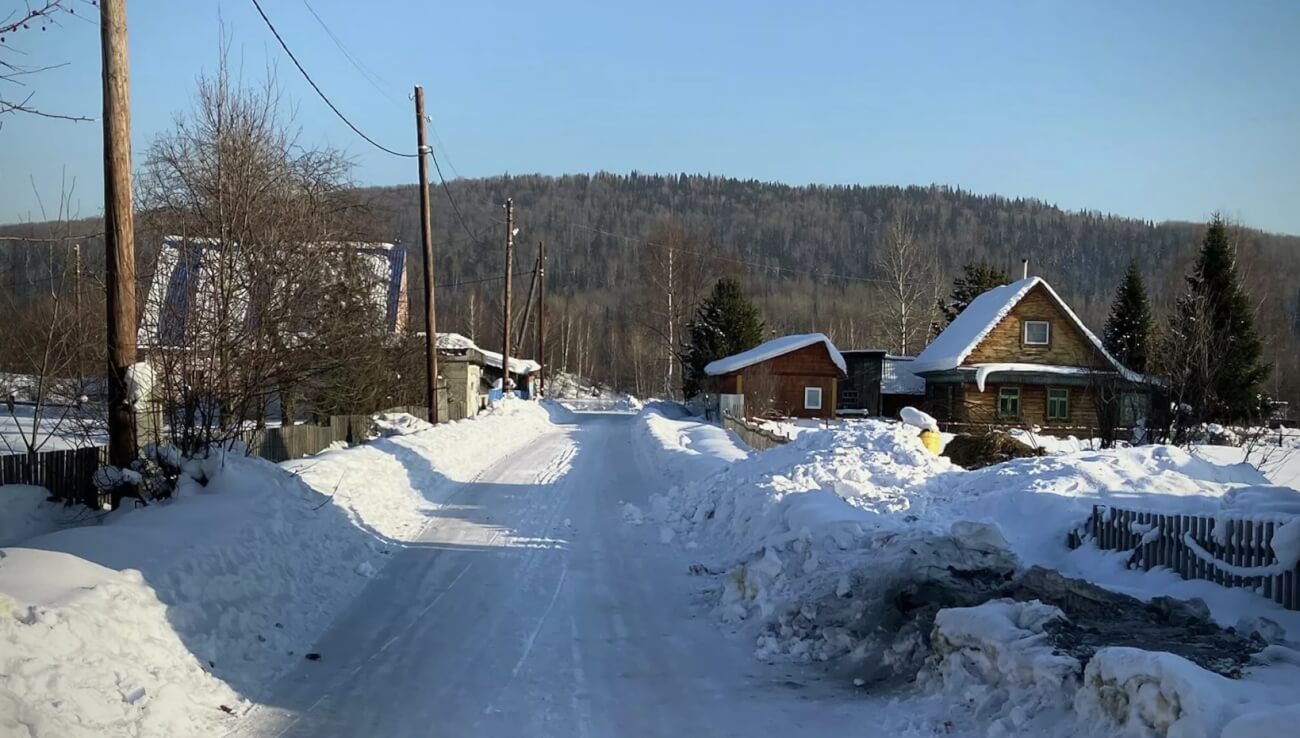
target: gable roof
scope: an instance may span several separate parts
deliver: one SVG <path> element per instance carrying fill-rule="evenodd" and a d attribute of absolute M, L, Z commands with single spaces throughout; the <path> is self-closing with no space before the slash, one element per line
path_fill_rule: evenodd
<path fill-rule="evenodd" d="M 931 372 L 955 369 L 962 365 L 968 356 L 1032 289 L 1041 285 L 1059 309 L 1103 357 L 1127 380 L 1135 382 L 1146 381 L 1143 376 L 1121 365 L 1104 347 L 1101 341 L 1086 326 L 1049 284 L 1040 277 L 1034 276 L 992 289 L 976 297 L 916 358 L 911 367 L 913 372 Z"/>
<path fill-rule="evenodd" d="M 784 336 L 770 340 L 743 352 L 714 361 L 705 366 L 704 370 L 707 375 L 712 376 L 727 374 L 818 343 L 824 344 L 832 360 L 842 372 L 847 372 L 844 358 L 830 340 L 823 333 L 810 333 Z"/>
<path fill-rule="evenodd" d="M 195 335 L 217 310 L 218 293 L 208 286 L 215 277 L 221 250 L 216 239 L 165 236 L 156 259 L 154 275 L 145 299 L 137 334 L 138 345 L 143 348 L 163 347 L 176 348 L 188 346 L 196 340 Z M 368 304 L 384 311 L 386 330 L 397 333 L 403 329 L 406 316 L 406 252 L 403 246 L 385 243 L 334 242 L 306 244 L 302 246 L 340 252 L 345 250 L 358 256 L 366 282 Z M 236 313 L 235 322 L 242 324 L 257 318 L 249 312 L 251 301 L 246 288 L 239 288 L 225 298 L 230 304 L 224 308 Z M 228 249 L 238 249 L 238 243 L 223 246 Z M 235 265 L 233 269 L 248 269 L 243 265 Z"/>

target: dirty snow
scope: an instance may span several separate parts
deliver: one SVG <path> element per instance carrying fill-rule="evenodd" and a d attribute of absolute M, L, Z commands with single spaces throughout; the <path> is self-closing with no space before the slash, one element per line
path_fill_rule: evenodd
<path fill-rule="evenodd" d="M 698 421 L 643 413 L 644 435 L 658 445 L 662 467 L 694 466 L 689 479 L 653 501 L 647 520 L 672 530 L 674 544 L 698 551 L 701 572 L 726 572 L 716 593 L 715 614 L 756 639 L 756 653 L 764 659 L 833 660 L 856 648 L 839 631 L 814 626 L 827 620 L 815 604 L 860 591 L 863 577 L 889 578 L 926 537 L 953 535 L 964 520 L 991 525 L 1022 565 L 1041 565 L 1144 600 L 1157 595 L 1203 599 L 1218 624 L 1271 631 L 1281 655 L 1300 644 L 1300 613 L 1287 611 L 1249 590 L 1224 588 L 1207 581 L 1184 580 L 1169 570 L 1142 571 L 1125 568 L 1128 552 L 1066 547 L 1066 536 L 1099 504 L 1202 514 L 1285 514 L 1293 501 L 1251 463 L 1217 464 L 1198 451 L 1165 446 L 1063 452 L 968 472 L 924 451 L 915 428 L 883 421 L 848 422 L 797 437 L 792 443 L 720 466 L 684 455 L 681 432 Z M 991 734 L 1021 731 L 1046 735 L 1054 713 L 1081 732 L 1097 715 L 1138 735 L 1231 735 L 1228 725 L 1285 725 L 1272 712 L 1300 703 L 1300 689 L 1278 687 L 1298 675 L 1282 656 L 1253 668 L 1215 703 L 1207 696 L 1227 680 L 1167 654 L 1106 649 L 1086 675 L 1043 648 L 1033 623 L 1041 623 L 1045 613 L 988 603 L 980 613 L 940 615 L 951 631 L 950 643 L 984 639 L 979 659 L 965 651 L 960 666 L 941 663 L 932 682 L 986 720 Z M 1211 700 L 1206 708 L 1165 709 L 1180 699 Z M 1284 534 L 1279 555 L 1290 557 L 1292 538 Z"/>

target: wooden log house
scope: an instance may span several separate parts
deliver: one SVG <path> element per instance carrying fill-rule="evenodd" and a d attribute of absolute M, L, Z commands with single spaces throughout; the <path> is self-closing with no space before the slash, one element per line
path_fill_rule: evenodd
<path fill-rule="evenodd" d="M 1150 416 L 1152 383 L 1119 363 L 1043 278 L 1031 277 L 980 294 L 912 363 L 911 370 L 926 380 L 925 408 L 941 422 L 951 425 L 1036 427 L 1044 432 L 1058 434 L 1094 434 L 1105 426 L 1127 428 Z"/>

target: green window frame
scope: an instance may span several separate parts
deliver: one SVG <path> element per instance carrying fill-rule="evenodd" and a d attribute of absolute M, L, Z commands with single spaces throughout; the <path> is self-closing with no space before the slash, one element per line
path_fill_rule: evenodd
<path fill-rule="evenodd" d="M 1007 418 L 1020 418 L 1021 396 L 1021 392 L 1019 387 L 1001 387 L 998 391 L 998 400 L 997 411 L 998 417 Z"/>
<path fill-rule="evenodd" d="M 1049 388 L 1048 393 L 1046 411 L 1048 420 L 1069 420 L 1070 416 L 1069 397 L 1069 392 L 1068 388 Z"/>

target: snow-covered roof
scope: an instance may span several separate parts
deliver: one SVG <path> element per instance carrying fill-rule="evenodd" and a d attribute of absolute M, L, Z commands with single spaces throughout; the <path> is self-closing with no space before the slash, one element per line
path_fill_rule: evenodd
<path fill-rule="evenodd" d="M 967 367 L 976 369 L 975 379 L 978 390 L 983 393 L 987 378 L 991 374 L 999 372 L 1019 372 L 1064 375 L 1087 375 L 1092 373 L 1092 369 L 1087 367 L 1064 365 L 1054 365 L 1010 362 L 1012 363 L 981 363 L 969 365 Z"/>
<path fill-rule="evenodd" d="M 438 348 L 455 350 L 468 349 L 476 350 L 483 355 L 486 365 L 501 369 L 503 358 L 502 353 L 485 350 L 478 346 L 469 338 L 457 333 L 437 333 L 436 344 Z M 535 361 L 512 356 L 510 360 L 510 371 L 514 374 L 531 374 L 540 370 L 541 365 Z"/>
<path fill-rule="evenodd" d="M 704 370 L 707 375 L 714 376 L 730 373 L 818 343 L 824 344 L 832 360 L 840 370 L 846 372 L 846 364 L 844 358 L 828 337 L 821 333 L 789 335 L 770 340 L 746 351 L 714 361 L 705 366 Z"/>
<path fill-rule="evenodd" d="M 920 395 L 925 394 L 926 386 L 924 378 L 917 376 L 913 371 L 914 357 L 887 355 L 883 359 L 881 390 L 882 394 L 893 395 Z"/>
<path fill-rule="evenodd" d="M 137 344 L 142 347 L 186 347 L 204 339 L 219 308 L 233 313 L 232 324 L 242 326 L 257 317 L 250 309 L 253 302 L 246 286 L 235 287 L 233 294 L 216 289 L 213 284 L 220 270 L 227 268 L 235 272 L 236 280 L 247 278 L 248 264 L 240 262 L 225 268 L 220 265 L 221 242 L 211 238 L 170 235 L 163 238 L 137 332 Z M 348 252 L 357 256 L 362 269 L 352 276 L 364 279 L 368 304 L 384 311 L 387 330 L 394 333 L 402 331 L 406 321 L 406 249 L 390 243 L 322 242 L 298 245 L 304 251 Z M 238 243 L 226 243 L 224 248 L 237 252 Z M 221 299 L 230 304 L 217 305 Z"/>
<path fill-rule="evenodd" d="M 916 358 L 911 368 L 914 372 L 946 371 L 959 367 L 980 343 L 1034 287 L 1041 285 L 1061 310 L 1104 357 L 1126 380 L 1137 382 L 1146 381 L 1144 376 L 1125 368 L 1106 350 L 1101 342 L 1045 280 L 1035 276 L 991 289 L 975 298 Z"/>

